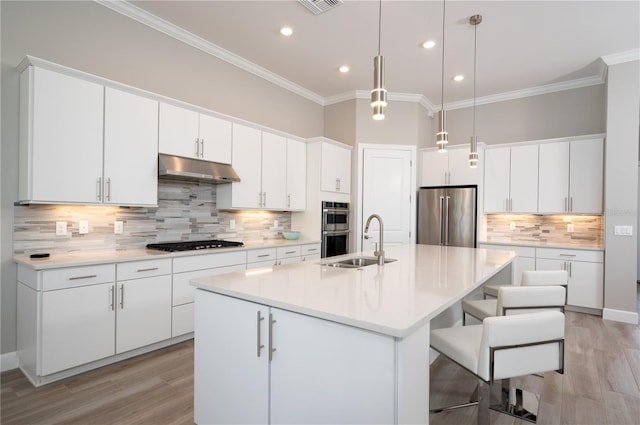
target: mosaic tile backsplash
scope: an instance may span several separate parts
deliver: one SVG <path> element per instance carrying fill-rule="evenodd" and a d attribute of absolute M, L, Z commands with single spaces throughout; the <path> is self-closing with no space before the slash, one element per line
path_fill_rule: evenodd
<path fill-rule="evenodd" d="M 149 208 L 137 207 L 62 205 L 15 205 L 14 210 L 14 254 L 28 254 L 37 252 L 64 253 L 83 251 L 123 250 L 143 248 L 149 243 L 171 241 L 207 239 L 211 238 L 247 241 L 282 238 L 281 231 L 291 229 L 291 213 L 267 211 L 221 211 L 216 209 L 216 184 L 162 180 L 158 187 L 158 207 Z M 55 236 L 55 221 L 67 221 L 67 235 Z M 78 231 L 78 220 L 88 220 L 90 233 L 80 235 Z M 124 221 L 124 233 L 114 234 L 114 221 Z M 235 220 L 235 229 L 230 229 L 230 220 Z M 277 219 L 278 227 L 273 227 Z"/>
<path fill-rule="evenodd" d="M 604 231 L 603 216 L 577 215 L 540 215 L 518 214 L 516 215 L 486 215 L 487 223 L 487 241 L 491 242 L 512 243 L 544 243 L 552 245 L 559 245 L 593 247 L 602 247 Z M 573 232 L 568 231 L 568 224 L 573 225 Z M 515 226 L 515 230 L 511 230 L 512 222 Z"/>

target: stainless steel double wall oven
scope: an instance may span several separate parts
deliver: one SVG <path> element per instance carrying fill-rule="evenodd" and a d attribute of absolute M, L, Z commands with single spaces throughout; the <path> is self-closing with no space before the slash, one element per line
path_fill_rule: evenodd
<path fill-rule="evenodd" d="M 340 202 L 322 201 L 322 258 L 340 255 L 347 254 L 349 250 L 349 239 L 350 227 L 349 223 L 350 207 L 349 203 Z"/>

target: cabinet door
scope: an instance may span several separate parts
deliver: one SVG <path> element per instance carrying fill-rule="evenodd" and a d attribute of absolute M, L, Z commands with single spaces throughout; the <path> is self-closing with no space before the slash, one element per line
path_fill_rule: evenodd
<path fill-rule="evenodd" d="M 510 212 L 525 213 L 537 213 L 538 189 L 538 145 L 531 145 L 529 146 L 520 146 L 511 148 L 510 198 L 511 198 Z"/>
<path fill-rule="evenodd" d="M 306 143 L 290 139 L 287 139 L 287 165 L 286 169 L 287 177 L 287 209 L 302 211 L 306 209 Z"/>
<path fill-rule="evenodd" d="M 201 159 L 223 163 L 231 164 L 232 146 L 232 123 L 228 121 L 204 114 L 199 114 L 199 121 L 200 155 Z"/>
<path fill-rule="evenodd" d="M 324 191 L 346 193 L 350 193 L 351 171 L 351 153 L 349 149 L 344 148 L 328 143 L 323 142 L 321 152 L 321 190 Z"/>
<path fill-rule="evenodd" d="M 171 297 L 171 275 L 165 275 L 133 280 L 118 283 L 117 288 L 118 295 L 116 329 L 116 352 L 120 353 L 167 339 L 171 337 L 171 316 L 172 312 Z"/>
<path fill-rule="evenodd" d="M 442 186 L 447 184 L 448 162 L 449 151 L 445 152 L 439 152 L 436 150 L 421 151 L 421 169 L 420 186 Z"/>
<path fill-rule="evenodd" d="M 102 177 L 103 145 L 103 86 L 40 68 L 30 67 L 21 77 L 22 95 L 26 96 L 22 101 L 23 115 L 21 139 L 21 162 L 25 165 L 24 174 L 21 174 L 21 198 L 35 201 L 54 202 L 89 203 L 101 202 L 98 186 Z"/>
<path fill-rule="evenodd" d="M 603 210 L 602 194 L 603 190 L 603 139 L 571 141 L 570 166 L 570 198 L 571 212 L 576 213 L 582 213 L 601 214 Z"/>
<path fill-rule="evenodd" d="M 287 150 L 287 141 L 285 137 L 266 132 L 262 132 L 262 178 L 263 208 L 282 210 L 287 208 L 287 170 L 286 166 Z"/>
<path fill-rule="evenodd" d="M 603 263 L 595 263 L 572 261 L 569 264 L 569 286 L 567 303 L 571 305 L 597 309 L 603 309 Z"/>
<path fill-rule="evenodd" d="M 393 338 L 360 329 L 277 309 L 271 308 L 274 320 L 273 331 L 274 352 L 271 364 L 271 414 L 270 423 L 278 424 L 289 423 L 306 423 L 310 417 L 317 423 L 335 424 L 360 423 L 395 423 L 395 346 Z M 353 408 L 356 406 L 367 406 L 367 408 Z"/>
<path fill-rule="evenodd" d="M 42 349 L 41 362 L 38 375 L 47 375 L 104 358 L 114 354 L 115 345 L 115 310 L 113 292 L 115 288 L 113 282 L 104 284 L 92 285 L 52 291 L 42 292 L 42 316 L 41 327 Z"/>
<path fill-rule="evenodd" d="M 269 312 L 267 307 L 197 289 L 196 294 L 195 324 L 194 422 L 200 424 L 228 424 L 232 423 L 261 424 L 269 423 L 269 390 L 268 331 Z"/>
<path fill-rule="evenodd" d="M 159 152 L 161 153 L 181 156 L 191 158 L 199 158 L 200 147 L 198 138 L 199 116 L 197 112 L 164 103 L 160 103 L 159 110 Z"/>
<path fill-rule="evenodd" d="M 475 168 L 471 168 L 469 165 L 469 147 L 464 148 L 448 149 L 449 182 L 450 185 L 477 185 L 481 183 L 484 157 L 482 150 L 478 149 L 478 159 L 479 165 Z"/>
<path fill-rule="evenodd" d="M 261 131 L 256 129 L 233 123 L 233 127 L 232 166 L 239 175 L 242 181 L 231 184 L 231 191 L 232 207 L 237 208 L 261 208 L 262 202 L 262 192 L 261 188 L 262 172 L 261 147 Z"/>
<path fill-rule="evenodd" d="M 120 205 L 157 205 L 158 102 L 107 87 L 105 91 L 104 166 L 103 200 L 106 203 Z"/>
<path fill-rule="evenodd" d="M 486 213 L 504 212 L 508 211 L 509 186 L 510 176 L 510 148 L 504 148 L 486 149 L 485 154 L 485 160 L 484 177 L 485 181 L 484 200 L 484 209 Z"/>
<path fill-rule="evenodd" d="M 538 188 L 538 212 L 543 213 L 563 213 L 568 212 L 569 168 L 569 142 L 562 142 L 560 143 L 547 143 L 539 145 L 539 165 Z"/>

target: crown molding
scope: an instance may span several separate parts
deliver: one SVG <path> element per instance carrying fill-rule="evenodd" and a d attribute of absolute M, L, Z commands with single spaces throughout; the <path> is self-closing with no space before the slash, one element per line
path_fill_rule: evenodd
<path fill-rule="evenodd" d="M 319 104 L 324 106 L 324 98 L 317 94 L 278 75 L 225 49 L 156 16 L 124 0 L 93 0 L 98 4 L 165 34 L 175 39 L 216 57 L 292 92 Z"/>
<path fill-rule="evenodd" d="M 636 49 L 617 53 L 603 56 L 601 58 L 606 65 L 609 66 L 622 63 L 640 60 L 640 49 Z"/>

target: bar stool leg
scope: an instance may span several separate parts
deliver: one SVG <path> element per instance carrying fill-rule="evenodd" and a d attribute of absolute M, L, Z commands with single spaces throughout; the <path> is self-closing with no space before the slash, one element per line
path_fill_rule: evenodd
<path fill-rule="evenodd" d="M 486 382 L 481 379 L 478 379 L 478 416 L 477 421 L 478 425 L 490 425 L 490 413 L 489 409 L 490 405 L 490 384 Z"/>

